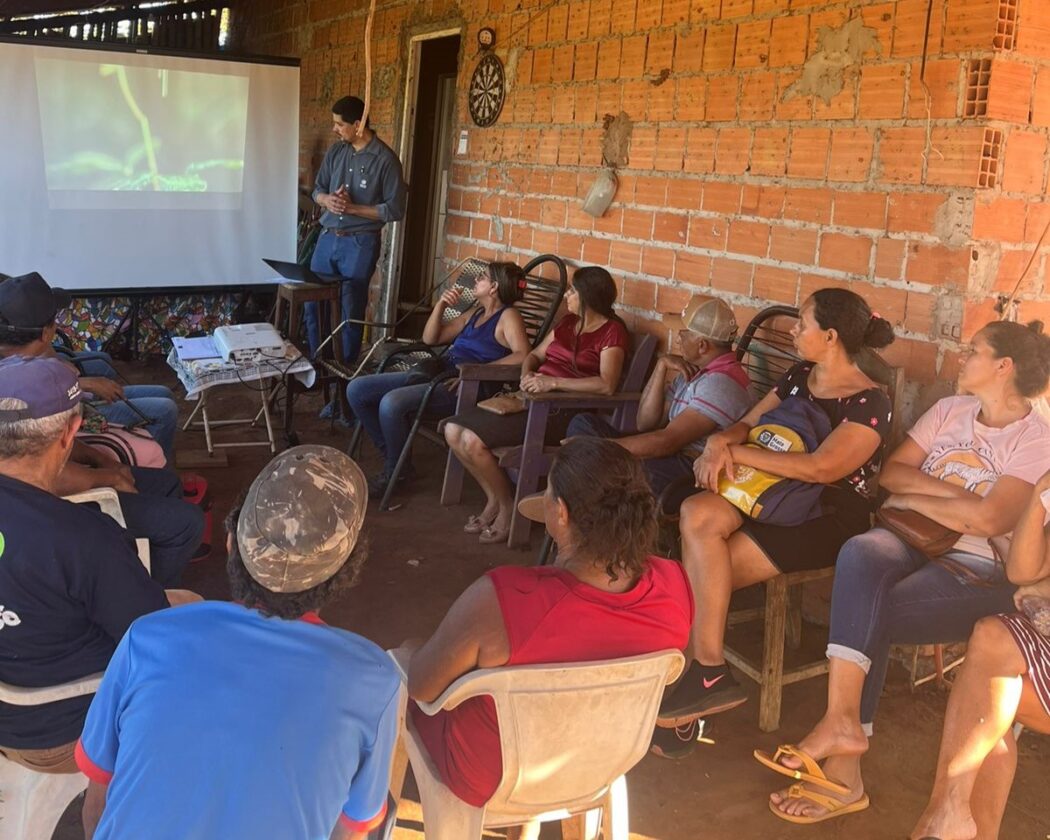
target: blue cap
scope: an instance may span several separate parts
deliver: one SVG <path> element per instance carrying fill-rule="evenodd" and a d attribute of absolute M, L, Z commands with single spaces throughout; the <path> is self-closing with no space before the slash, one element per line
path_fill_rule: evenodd
<path fill-rule="evenodd" d="M 70 294 L 62 289 L 52 288 L 36 271 L 25 275 L 9 278 L 0 283 L 0 324 L 3 328 L 0 333 L 21 330 L 41 329 L 53 323 L 58 311 L 70 305 Z"/>
<path fill-rule="evenodd" d="M 81 391 L 76 370 L 72 366 L 53 357 L 34 357 L 12 356 L 0 361 L 0 410 L 0 422 L 13 422 L 46 418 L 65 412 L 78 405 L 81 399 Z"/>

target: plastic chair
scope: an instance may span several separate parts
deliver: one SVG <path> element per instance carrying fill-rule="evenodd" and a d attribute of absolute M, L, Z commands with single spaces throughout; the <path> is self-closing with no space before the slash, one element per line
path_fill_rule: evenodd
<path fill-rule="evenodd" d="M 68 501 L 79 504 L 96 504 L 102 512 L 115 520 L 121 527 L 126 529 L 126 522 L 124 518 L 117 493 L 113 488 L 98 488 L 63 497 Z M 148 539 L 144 538 L 136 538 L 135 542 L 138 555 L 147 572 L 151 571 L 150 549 Z"/>
<path fill-rule="evenodd" d="M 485 806 L 477 809 L 460 800 L 441 782 L 408 717 L 399 744 L 406 749 L 420 795 L 427 840 L 480 840 L 484 829 L 563 819 L 601 809 L 605 840 L 628 840 L 628 822 L 625 774 L 647 753 L 664 687 L 678 678 L 684 666 L 684 657 L 675 649 L 610 661 L 509 667 L 474 671 L 458 679 L 436 701 L 419 705 L 429 715 L 452 709 L 471 697 L 491 695 L 497 707 L 504 775 L 497 790 Z M 402 650 L 390 653 L 402 667 Z"/>
<path fill-rule="evenodd" d="M 0 840 L 49 840 L 69 803 L 87 788 L 87 778 L 80 773 L 52 774 L 36 772 L 0 756 Z M 99 673 L 54 687 L 33 688 L 15 687 L 0 682 L 0 702 L 22 706 L 40 705 L 91 694 L 97 690 L 103 674 Z"/>
<path fill-rule="evenodd" d="M 53 774 L 37 772 L 0 756 L 0 840 L 49 840 L 70 801 L 86 789 L 87 779 L 81 773 Z M 56 686 L 29 688 L 0 683 L 0 702 L 21 706 L 40 705 L 96 693 L 103 674 L 98 673 Z M 122 526 L 126 526 L 116 491 L 111 488 L 99 488 L 64 497 L 68 502 L 96 504 Z M 148 540 L 136 540 L 140 558 L 148 572 L 149 568 Z"/>

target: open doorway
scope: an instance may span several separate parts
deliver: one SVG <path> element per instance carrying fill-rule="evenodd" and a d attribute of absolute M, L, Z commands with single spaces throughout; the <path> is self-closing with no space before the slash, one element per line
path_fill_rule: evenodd
<path fill-rule="evenodd" d="M 402 236 L 401 266 L 397 296 L 397 318 L 405 315 L 442 276 L 442 265 L 447 189 L 452 150 L 456 105 L 456 82 L 461 39 L 458 33 L 419 41 L 415 46 L 418 51 L 415 77 L 418 84 L 413 98 L 411 89 L 406 124 L 405 165 L 409 196 Z M 429 306 L 423 306 L 397 331 L 402 335 L 419 335 L 429 312 Z"/>

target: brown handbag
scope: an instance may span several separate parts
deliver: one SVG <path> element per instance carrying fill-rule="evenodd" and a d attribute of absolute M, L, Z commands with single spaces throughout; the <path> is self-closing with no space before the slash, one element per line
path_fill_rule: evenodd
<path fill-rule="evenodd" d="M 477 403 L 478 408 L 500 415 L 509 415 L 527 411 L 527 405 L 524 392 L 517 391 L 509 393 L 502 393 Z"/>
<path fill-rule="evenodd" d="M 936 557 L 950 550 L 961 537 L 961 533 L 948 528 L 917 512 L 883 507 L 876 512 L 876 524 L 892 532 L 907 544 L 917 549 L 930 557 Z"/>

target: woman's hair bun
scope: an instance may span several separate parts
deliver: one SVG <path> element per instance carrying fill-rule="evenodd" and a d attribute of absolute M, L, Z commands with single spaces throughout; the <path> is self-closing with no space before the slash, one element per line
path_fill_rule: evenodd
<path fill-rule="evenodd" d="M 873 313 L 866 327 L 864 337 L 864 346 L 878 349 L 885 347 L 892 343 L 895 337 L 892 324 L 886 319 L 878 315 Z"/>

